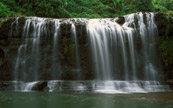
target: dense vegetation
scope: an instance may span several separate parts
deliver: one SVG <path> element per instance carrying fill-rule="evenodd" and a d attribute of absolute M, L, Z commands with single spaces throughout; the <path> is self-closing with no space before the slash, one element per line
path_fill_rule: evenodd
<path fill-rule="evenodd" d="M 165 32 L 161 38 L 161 42 L 160 44 L 162 59 L 164 63 L 167 70 L 168 71 L 172 72 L 171 71 L 172 68 L 173 70 L 173 33 L 172 29 L 173 27 L 172 20 L 167 16 L 165 16 L 166 21 L 165 22 L 167 25 Z"/>
<path fill-rule="evenodd" d="M 173 0 L 0 0 L 0 17 L 17 16 L 34 16 L 47 17 L 62 18 L 67 17 L 65 18 L 74 17 L 78 17 L 76 18 L 83 17 L 92 18 L 99 17 L 97 18 L 106 17 L 114 17 L 120 15 L 126 14 L 139 11 L 161 11 L 173 14 Z"/>

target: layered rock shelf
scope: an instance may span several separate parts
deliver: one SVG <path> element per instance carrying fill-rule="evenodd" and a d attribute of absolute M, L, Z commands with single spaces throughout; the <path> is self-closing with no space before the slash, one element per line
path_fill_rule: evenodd
<path fill-rule="evenodd" d="M 15 88 L 12 84 L 7 82 L 13 81 L 17 79 L 20 81 L 28 82 L 38 80 L 44 81 L 42 83 L 38 83 L 33 89 L 44 91 L 42 90 L 44 89 L 46 92 L 46 88 L 42 88 L 46 86 L 49 80 L 88 80 L 96 80 L 96 69 L 93 64 L 92 51 L 91 53 L 92 48 L 90 40 L 88 36 L 88 30 L 86 25 L 90 24 L 91 19 L 83 18 L 79 19 L 75 18 L 69 19 L 55 19 L 49 18 L 27 17 L 13 17 L 5 20 L 2 24 L 0 28 L 0 82 L 1 80 L 0 87 L 2 90 Z M 160 52 L 159 45 L 161 38 L 165 33 L 168 23 L 170 26 L 170 30 L 169 34 L 173 36 L 173 24 L 173 20 L 170 16 L 169 22 L 165 17 L 165 14 L 159 13 L 154 13 L 154 19 L 157 26 L 158 32 L 158 36 L 155 36 L 153 44 L 155 45 L 156 49 L 154 55 L 156 59 L 156 65 L 160 71 L 158 76 L 162 83 L 163 82 L 169 80 L 170 84 L 171 77 L 173 79 L 172 69 L 169 74 L 164 71 L 167 71 L 163 65 L 161 58 Z M 101 24 L 106 24 L 108 28 L 112 28 L 110 23 L 113 23 L 125 29 L 124 25 L 137 31 L 135 36 L 134 41 L 136 52 L 141 52 L 142 44 L 141 38 L 137 35 L 140 35 L 140 22 L 138 17 L 140 13 L 135 13 L 131 23 L 131 18 L 127 24 L 127 16 L 123 16 L 115 18 L 99 19 L 95 19 Z M 147 20 L 148 22 L 147 15 L 150 13 L 143 13 L 143 22 L 148 26 Z M 112 46 L 116 46 L 121 47 L 121 41 L 112 42 Z M 27 67 L 23 68 L 24 65 L 21 63 L 17 64 L 17 60 L 23 60 L 23 64 L 28 63 Z M 125 46 L 129 44 L 129 39 L 124 38 Z M 38 62 L 39 68 L 30 69 L 38 63 L 35 62 Z M 36 70 L 41 71 L 36 75 L 32 75 Z M 131 72 L 127 78 L 132 80 L 134 76 L 130 76 Z M 139 79 L 146 79 L 141 76 L 137 74 Z M 55 70 L 59 72 L 59 74 L 53 74 Z M 40 61 L 32 61 L 36 60 L 39 56 Z M 121 64 L 120 70 L 124 71 Z M 123 76 L 118 79 L 125 79 Z M 26 69 L 26 73 L 21 73 Z M 165 76 L 170 76 L 168 80 Z M 127 51 L 130 57 L 130 51 Z M 142 57 L 139 57 L 140 60 L 143 60 Z M 78 50 L 76 49 L 76 45 L 78 46 Z M 116 76 L 114 72 L 112 75 Z M 28 59 L 25 59 L 27 55 Z M 36 51 L 39 49 L 39 52 Z M 57 29 L 57 25 L 59 28 Z M 61 61 L 61 63 L 58 62 Z"/>

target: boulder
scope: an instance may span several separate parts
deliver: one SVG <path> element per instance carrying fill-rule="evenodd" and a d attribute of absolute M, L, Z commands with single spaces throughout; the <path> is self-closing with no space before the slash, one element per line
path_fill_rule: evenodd
<path fill-rule="evenodd" d="M 32 90 L 39 91 L 47 91 L 48 87 L 47 89 L 47 81 L 42 81 L 40 82 L 39 82 L 35 85 L 34 86 L 32 89 Z"/>
<path fill-rule="evenodd" d="M 125 23 L 125 19 L 122 15 L 121 17 L 117 17 L 119 18 L 115 21 L 119 24 L 122 25 Z"/>

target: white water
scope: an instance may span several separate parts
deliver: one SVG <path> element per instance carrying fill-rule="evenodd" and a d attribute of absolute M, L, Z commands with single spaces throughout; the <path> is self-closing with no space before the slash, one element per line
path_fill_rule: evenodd
<path fill-rule="evenodd" d="M 160 82 L 156 81 L 117 81 L 113 80 L 109 81 L 71 81 L 53 80 L 49 80 L 51 81 L 47 81 L 47 85 L 45 85 L 43 90 L 45 90 L 49 92 L 60 92 L 64 91 L 81 92 L 85 92 L 104 93 L 108 94 L 123 93 L 140 93 L 157 92 L 166 92 L 164 91 L 170 92 L 170 90 L 168 86 L 166 85 L 161 85 Z M 13 82 L 18 85 L 18 90 L 20 91 L 29 92 L 36 89 L 33 88 L 35 87 L 37 88 L 38 84 L 37 86 L 38 82 L 40 84 L 46 81 L 36 81 L 32 82 L 26 82 L 28 83 L 20 82 Z"/>
<path fill-rule="evenodd" d="M 24 82 L 22 90 L 28 92 L 26 91 L 31 91 L 34 86 L 38 83 L 36 80 L 35 82 L 31 82 L 25 83 Z"/>
<path fill-rule="evenodd" d="M 18 30 L 19 20 L 18 22 L 19 18 L 18 16 L 13 23 L 12 21 L 11 28 L 9 35 L 12 36 L 12 35 L 17 36 L 18 34 Z"/>
<path fill-rule="evenodd" d="M 52 42 L 53 40 L 53 43 L 52 56 L 53 54 L 52 59 L 52 71 L 51 75 L 52 79 L 56 79 L 56 78 L 60 77 L 61 72 L 62 72 L 61 68 L 61 64 L 60 57 L 56 55 L 60 54 L 59 53 L 59 51 L 57 51 L 59 43 L 58 45 L 58 43 L 60 32 L 59 34 L 60 30 L 60 24 L 59 20 L 55 20 L 54 25 L 55 29 L 53 38 Z"/>
<path fill-rule="evenodd" d="M 147 18 L 146 19 L 147 24 L 144 23 L 144 18 L 142 13 L 138 13 L 140 14 L 132 14 L 124 17 L 126 22 L 121 26 L 115 22 L 113 22 L 109 19 L 93 19 L 89 20 L 89 22 L 87 26 L 87 30 L 90 42 L 91 49 L 93 60 L 93 65 L 95 65 L 95 67 L 97 74 L 97 79 L 100 80 L 110 80 L 117 79 L 111 74 L 113 73 L 117 73 L 121 72 L 122 75 L 124 75 L 124 78 L 120 78 L 127 81 L 132 80 L 137 80 L 140 73 L 139 72 L 139 68 L 142 73 L 144 73 L 145 78 L 144 76 L 143 80 L 156 80 L 155 74 L 156 75 L 157 74 L 157 70 L 155 70 L 154 63 L 154 50 L 155 50 L 153 46 L 154 38 L 157 34 L 157 28 L 154 22 L 154 14 L 152 13 L 148 13 L 146 14 Z M 139 42 L 141 38 L 141 43 L 142 49 L 141 47 L 141 52 L 138 52 L 136 46 L 134 45 L 137 45 L 134 40 L 136 39 L 137 41 L 137 37 Z M 140 69 L 138 62 L 141 62 L 142 65 L 143 63 L 144 69 Z M 131 25 L 139 26 L 139 27 L 138 31 L 135 27 L 133 28 L 128 25 L 132 24 Z M 135 16 L 137 16 L 138 21 L 138 25 L 135 25 Z M 140 55 L 144 57 L 140 58 L 139 57 Z M 141 61 L 138 60 L 141 59 Z M 113 53 L 118 53 L 116 54 Z"/>
<path fill-rule="evenodd" d="M 80 72 L 80 63 L 79 56 L 78 43 L 76 33 L 76 28 L 74 24 L 72 22 L 71 27 L 71 31 L 74 39 L 75 47 L 75 55 L 76 67 L 75 71 L 76 71 L 79 73 L 77 74 L 80 75 L 79 70 Z M 79 77 L 80 76 L 78 76 L 78 77 Z"/>
<path fill-rule="evenodd" d="M 97 90 L 97 91 L 104 92 L 111 92 L 112 90 L 116 92 L 117 89 L 113 83 L 109 83 L 105 80 L 116 80 L 118 75 L 119 79 L 119 80 L 126 81 L 136 81 L 140 80 L 147 81 L 154 81 L 159 80 L 159 79 L 155 77 L 159 74 L 158 71 L 155 66 L 154 55 L 155 50 L 154 45 L 154 38 L 157 34 L 157 28 L 154 22 L 154 14 L 152 13 L 146 13 L 146 21 L 147 23 L 145 25 L 144 18 L 144 14 L 140 13 L 136 14 L 133 14 L 125 16 L 125 23 L 121 26 L 115 22 L 113 22 L 109 19 L 93 19 L 89 20 L 89 22 L 87 26 L 87 31 L 89 38 L 92 55 L 93 63 L 94 67 L 95 65 L 96 75 L 96 80 L 103 81 L 101 80 L 105 81 L 105 85 L 101 90 Z M 132 84 L 127 82 L 126 85 L 127 91 L 131 92 L 140 91 L 138 92 L 146 91 L 136 84 Z M 139 52 L 136 45 L 140 45 L 136 43 L 135 44 L 135 40 L 141 41 L 141 51 Z M 138 25 L 135 24 L 135 17 L 137 17 Z M 152 88 L 150 84 L 150 83 L 145 87 Z M 132 25 L 135 27 L 130 27 L 130 25 Z M 136 29 L 137 25 L 139 29 Z M 134 88 L 134 91 L 130 90 Z M 112 77 L 113 73 L 115 73 L 114 76 L 113 75 Z M 140 66 L 142 65 L 143 67 Z M 142 78 L 140 77 L 143 76 Z"/>
<path fill-rule="evenodd" d="M 101 93 L 125 93 L 148 92 L 156 92 L 165 90 L 164 86 L 160 85 L 159 80 L 157 77 L 159 73 L 155 61 L 154 54 L 155 50 L 154 41 L 154 37 L 157 36 L 157 28 L 154 22 L 154 13 L 146 13 L 146 20 L 143 13 L 137 13 L 125 16 L 125 22 L 122 26 L 115 22 L 117 18 L 113 19 L 73 19 L 76 23 L 79 22 L 85 23 L 86 27 L 87 35 L 89 41 L 90 51 L 92 56 L 92 60 L 94 68 L 94 81 L 62 81 L 63 67 L 61 64 L 61 57 L 62 55 L 59 48 L 59 39 L 61 36 L 61 31 L 60 27 L 63 20 L 59 19 L 50 19 L 52 20 L 41 18 L 27 18 L 24 26 L 23 33 L 23 39 L 25 40 L 22 45 L 20 45 L 18 49 L 18 53 L 14 70 L 14 81 L 24 81 L 21 85 L 16 83 L 15 90 L 19 90 L 30 91 L 37 83 L 41 78 L 43 71 L 50 72 L 47 76 L 49 77 L 47 87 L 49 88 L 49 92 L 66 90 L 79 91 L 91 91 Z M 77 32 L 76 26 L 74 22 L 70 20 L 65 20 L 64 22 L 71 25 L 70 31 L 74 41 L 75 55 L 75 68 L 71 71 L 75 71 L 77 74 L 76 80 L 80 79 L 82 72 L 80 64 L 79 47 Z M 16 30 L 18 29 L 18 17 L 12 24 L 12 29 L 14 25 Z M 47 40 L 51 40 L 50 43 L 44 43 L 44 40 L 41 38 L 46 38 Z M 11 35 L 15 32 L 11 29 Z M 53 28 L 50 24 L 53 23 Z M 134 20 L 136 16 L 137 21 Z M 145 24 L 144 18 L 147 22 Z M 18 34 L 17 31 L 14 35 Z"/>
<path fill-rule="evenodd" d="M 93 63 L 94 61 L 93 65 L 95 66 L 97 75 L 97 79 L 100 80 L 107 80 L 111 78 L 111 63 L 110 65 L 111 58 L 109 56 L 109 49 L 108 44 L 109 40 L 107 39 L 110 39 L 106 37 L 107 35 L 105 34 L 108 34 L 111 30 L 109 32 L 109 28 L 106 27 L 108 26 L 101 23 L 99 19 L 91 19 L 89 22 L 88 27 L 87 25 L 87 30 L 91 46 L 91 50 L 93 58 Z"/>

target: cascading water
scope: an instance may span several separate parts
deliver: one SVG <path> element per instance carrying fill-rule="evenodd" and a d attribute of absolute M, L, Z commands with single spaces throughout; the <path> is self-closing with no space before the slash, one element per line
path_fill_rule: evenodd
<path fill-rule="evenodd" d="M 107 34 L 109 35 L 110 30 L 106 28 L 106 26 L 101 23 L 99 19 L 92 19 L 94 20 L 90 20 L 88 26 L 87 25 L 88 33 L 88 34 L 90 38 L 91 44 L 90 42 L 92 49 L 91 47 L 91 51 L 93 56 L 94 65 L 96 69 L 97 75 L 97 79 L 102 80 L 111 80 L 111 70 L 112 68 L 110 63 L 111 59 L 109 56 L 109 42 L 108 44 L 109 40 L 109 36 L 108 38 Z"/>
<path fill-rule="evenodd" d="M 80 65 L 79 56 L 78 45 L 76 33 L 76 28 L 74 24 L 71 24 L 71 31 L 74 38 L 75 46 L 75 55 L 76 59 L 75 57 L 76 65 L 76 69 L 74 70 L 79 72 L 80 71 Z M 81 73 L 77 73 L 79 74 Z"/>
<path fill-rule="evenodd" d="M 50 92 L 55 91 L 61 91 L 65 89 L 76 91 L 90 91 L 108 93 L 154 92 L 168 90 L 166 86 L 160 85 L 158 75 L 160 70 L 156 68 L 154 53 L 155 51 L 154 38 L 157 34 L 157 27 L 154 22 L 154 13 L 137 13 L 135 14 L 131 14 L 124 17 L 125 22 L 121 25 L 116 22 L 117 18 L 113 19 L 74 19 L 70 20 L 66 19 L 57 19 L 35 18 L 37 17 L 30 18 L 26 18 L 22 33 L 24 42 L 18 48 L 18 54 L 14 68 L 15 90 L 25 90 L 23 91 L 31 90 L 34 86 L 38 85 L 42 82 L 47 82 L 47 87 Z M 79 38 L 78 34 L 79 30 L 78 23 L 85 24 L 86 30 L 85 34 L 87 37 L 88 41 L 85 46 L 89 45 L 89 49 L 91 54 L 91 59 L 93 66 L 93 80 L 77 80 L 84 75 L 82 68 L 84 67 L 80 61 L 84 57 L 79 53 L 81 52 L 79 46 L 82 42 L 79 45 Z M 67 59 L 62 56 L 74 53 L 75 58 L 70 60 L 76 65 L 72 65 L 70 70 L 64 65 L 69 65 L 67 60 L 67 64 L 63 62 Z M 18 29 L 19 23 L 17 18 L 11 25 L 12 30 L 10 32 L 11 34 L 16 33 L 12 36 L 17 36 L 19 33 Z M 71 81 L 67 81 L 63 79 L 65 71 L 67 76 L 72 73 L 76 75 L 75 79 Z M 72 42 L 72 45 L 60 40 L 64 40 L 62 39 Z M 74 51 L 68 47 L 74 45 Z M 63 30 L 66 30 L 65 34 L 63 34 Z M 65 24 L 65 29 L 63 28 L 63 24 Z M 16 31 L 13 31 L 14 27 Z M 68 37 L 67 35 L 72 35 Z"/>
<path fill-rule="evenodd" d="M 54 27 L 55 25 L 55 30 L 53 40 L 53 46 L 52 55 L 53 53 L 52 60 L 52 64 L 53 62 L 52 67 L 52 71 L 51 75 L 52 79 L 57 79 L 55 78 L 60 77 L 61 71 L 61 62 L 59 57 L 57 56 L 58 54 L 57 48 L 58 44 L 57 42 L 59 37 L 60 26 L 60 22 L 58 21 L 53 22 L 55 23 Z"/>
<path fill-rule="evenodd" d="M 120 83 L 124 82 L 126 88 L 131 88 L 124 91 L 128 92 L 132 92 L 131 90 L 132 88 L 138 91 L 141 85 L 137 82 L 143 81 L 144 83 L 149 81 L 150 83 L 147 84 L 147 88 L 151 88 L 150 91 L 156 91 L 153 88 L 159 79 L 156 78 L 158 71 L 154 65 L 154 49 L 155 51 L 154 44 L 154 38 L 157 34 L 157 28 L 154 22 L 154 14 L 152 13 L 146 14 L 146 25 L 144 19 L 144 14 L 140 13 L 137 15 L 137 26 L 135 23 L 135 14 L 130 14 L 132 15 L 125 16 L 125 23 L 121 26 L 115 22 L 114 22 L 109 19 L 102 20 L 98 19 L 91 19 L 87 26 L 87 30 L 89 38 L 93 61 L 95 68 L 97 80 L 104 81 L 103 84 L 97 91 L 102 92 L 121 92 L 125 90 L 121 90 L 117 91 L 116 85 L 119 81 L 115 81 L 116 80 L 121 80 Z M 137 51 L 136 44 L 134 40 L 138 38 L 141 40 L 141 52 Z M 130 27 L 131 23 L 134 27 Z M 141 63 L 143 67 L 139 67 Z M 131 80 L 134 83 L 130 83 Z M 111 81 L 114 80 L 115 82 Z"/>
<path fill-rule="evenodd" d="M 42 50 L 41 45 L 41 36 L 47 36 L 48 34 L 46 23 L 45 19 L 39 18 L 28 18 L 25 22 L 24 28 L 23 31 L 23 39 L 25 40 L 22 45 L 18 48 L 18 56 L 16 60 L 15 68 L 14 73 L 14 80 L 17 81 L 23 81 L 28 83 L 26 83 L 26 87 L 20 87 L 24 85 L 25 84 L 19 84 L 15 83 L 18 85 L 14 88 L 17 90 L 22 89 L 26 90 L 27 88 L 31 88 L 31 85 L 37 84 L 32 82 L 30 83 L 27 82 L 29 81 L 36 81 L 40 80 L 40 74 L 39 76 L 41 69 L 40 71 L 41 62 L 40 64 L 42 57 L 41 59 L 41 55 L 42 53 L 46 54 L 46 51 Z M 52 79 L 56 79 L 59 75 L 61 69 L 60 64 L 60 60 L 58 59 L 57 48 L 57 42 L 59 31 L 59 23 L 60 22 L 56 21 L 55 22 L 54 29 L 55 27 L 53 41 L 52 58 L 51 72 L 51 77 Z M 32 27 L 33 29 L 33 30 L 31 29 Z M 27 86 L 29 85 L 30 87 Z M 44 62 L 46 62 L 45 60 Z"/>

